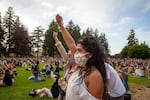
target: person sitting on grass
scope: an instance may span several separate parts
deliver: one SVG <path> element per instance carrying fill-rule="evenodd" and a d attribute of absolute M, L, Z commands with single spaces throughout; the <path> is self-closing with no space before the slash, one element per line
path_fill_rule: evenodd
<path fill-rule="evenodd" d="M 39 96 L 37 97 L 41 97 L 48 96 L 50 98 L 57 98 L 59 94 L 59 90 L 58 81 L 59 77 L 60 77 L 58 73 L 54 73 L 52 70 L 51 74 L 51 78 L 54 82 L 51 88 L 50 89 L 48 88 L 36 89 L 32 89 L 32 90 L 28 95 L 32 97 Z"/>
<path fill-rule="evenodd" d="M 3 86 L 3 82 L 4 72 L 2 67 L 0 65 L 0 86 Z"/>
<path fill-rule="evenodd" d="M 45 65 L 43 69 L 42 70 L 42 74 L 49 78 L 50 78 L 51 71 L 53 71 L 51 67 L 51 65 L 47 65 L 49 64 Z"/>
<path fill-rule="evenodd" d="M 144 67 L 138 66 L 137 66 L 135 70 L 135 76 L 138 77 L 144 77 L 145 75 Z"/>
<path fill-rule="evenodd" d="M 40 76 L 40 71 L 38 65 L 39 67 L 39 61 L 37 61 L 36 64 L 33 64 L 31 70 L 32 72 L 32 76 L 31 76 L 27 79 L 32 80 L 35 82 L 38 81 L 44 81 L 46 79 L 42 79 Z"/>
<path fill-rule="evenodd" d="M 2 80 L 0 80 L 0 86 L 10 86 L 14 83 L 13 82 L 9 69 L 6 69 L 5 72 L 5 74 Z"/>

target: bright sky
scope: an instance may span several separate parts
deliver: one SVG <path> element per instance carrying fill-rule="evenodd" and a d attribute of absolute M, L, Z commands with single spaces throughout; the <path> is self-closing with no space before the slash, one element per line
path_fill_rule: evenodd
<path fill-rule="evenodd" d="M 138 38 L 140 43 L 144 42 L 145 41 L 149 46 L 150 48 L 150 0 L 0 0 L 0 12 L 2 13 L 2 17 L 8 9 L 9 6 L 12 6 L 14 11 L 15 11 L 15 15 L 19 16 L 22 23 L 28 28 L 29 32 L 32 32 L 37 26 L 41 26 L 47 30 L 48 26 L 53 19 L 55 19 L 55 15 L 58 13 L 63 17 L 64 21 L 66 24 L 72 19 L 75 24 L 80 26 L 81 30 L 84 30 L 88 28 L 86 27 L 91 27 L 94 29 L 98 29 L 99 33 L 104 32 L 108 41 L 111 52 L 111 54 L 119 53 L 126 44 L 130 29 L 134 29 L 136 34 L 135 35 L 136 38 Z"/>

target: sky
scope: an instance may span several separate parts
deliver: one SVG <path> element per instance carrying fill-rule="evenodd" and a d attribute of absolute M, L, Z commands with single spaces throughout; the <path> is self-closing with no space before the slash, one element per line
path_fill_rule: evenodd
<path fill-rule="evenodd" d="M 150 0 L 0 0 L 0 10 L 2 17 L 3 17 L 8 9 L 9 6 L 13 7 L 13 9 L 15 13 L 15 15 L 19 16 L 20 20 L 27 28 L 29 32 L 33 32 L 33 31 L 36 27 L 41 26 L 46 30 L 53 19 L 55 20 L 55 14 L 59 14 L 63 17 L 64 23 L 65 26 L 71 19 L 73 21 L 75 25 L 79 25 L 81 29 L 81 31 L 85 30 L 89 27 L 96 29 L 101 33 L 105 33 L 109 46 L 111 52 L 109 53 L 113 55 L 120 52 L 122 49 L 127 43 L 127 38 L 131 29 L 135 29 L 135 37 L 139 39 L 139 43 L 143 43 L 145 41 L 148 46 L 150 47 Z"/>

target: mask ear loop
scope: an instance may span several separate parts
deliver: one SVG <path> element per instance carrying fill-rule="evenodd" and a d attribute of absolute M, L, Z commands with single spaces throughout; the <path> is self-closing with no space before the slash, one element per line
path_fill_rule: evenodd
<path fill-rule="evenodd" d="M 87 52 L 85 53 L 80 57 L 82 57 L 86 55 L 91 53 Z"/>

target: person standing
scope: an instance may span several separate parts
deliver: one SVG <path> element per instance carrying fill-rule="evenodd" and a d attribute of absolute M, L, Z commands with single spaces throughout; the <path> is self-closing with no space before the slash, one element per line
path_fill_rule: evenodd
<path fill-rule="evenodd" d="M 71 52 L 71 57 L 73 57 L 75 62 L 72 65 L 69 69 L 68 76 L 70 76 L 69 80 L 68 81 L 66 92 L 66 100 L 100 100 L 105 99 L 106 91 L 106 78 L 105 59 L 106 58 L 104 52 L 104 51 L 97 40 L 91 35 L 87 35 L 81 38 L 76 45 L 75 42 L 67 30 L 64 28 L 61 15 L 60 17 L 58 14 L 56 17 L 57 22 L 60 27 L 62 34 L 63 37 L 68 47 Z"/>

